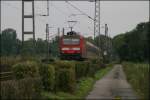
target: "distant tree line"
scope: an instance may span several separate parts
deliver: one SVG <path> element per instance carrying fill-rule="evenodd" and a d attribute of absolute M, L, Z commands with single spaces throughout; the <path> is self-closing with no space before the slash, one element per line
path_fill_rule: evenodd
<path fill-rule="evenodd" d="M 148 40 L 150 36 L 150 31 L 149 26 L 150 28 L 150 22 L 144 22 L 139 24 L 138 24 L 135 29 L 132 30 L 123 34 L 120 34 L 114 37 L 113 40 L 113 44 L 117 53 L 118 53 L 118 57 L 119 56 L 121 61 L 125 61 L 123 60 L 129 61 L 133 61 L 137 62 L 142 61 L 148 61 L 149 57 L 149 40 Z"/>
<path fill-rule="evenodd" d="M 54 40 L 48 43 L 46 42 L 48 41 L 39 38 L 34 41 L 36 42 L 33 42 L 33 39 L 29 39 L 23 42 L 25 43 L 22 46 L 22 41 L 17 38 L 17 34 L 15 30 L 10 28 L 7 29 L 3 30 L 1 34 L 0 35 L 0 39 L 1 43 L 0 44 L 1 48 L 0 55 L 3 56 L 15 56 L 19 55 L 28 56 L 46 56 L 48 52 L 49 52 L 50 52 L 51 56 L 56 57 L 60 56 L 59 55 L 59 44 L 58 46 L 59 39 L 57 35 Z M 100 47 L 104 50 L 106 50 L 107 48 L 108 54 L 109 56 L 111 51 L 112 50 L 110 46 L 105 47 L 106 43 L 105 45 L 105 41 L 106 39 L 109 45 L 112 39 L 109 37 L 105 37 L 104 35 L 100 35 Z M 94 40 L 92 37 L 90 37 L 84 38 L 88 41 L 96 45 L 97 46 L 99 46 L 99 36 L 96 36 Z M 48 45 L 50 48 L 50 50 L 48 51 Z"/>
<path fill-rule="evenodd" d="M 148 37 L 150 37 L 150 32 L 149 28 L 150 26 L 150 22 L 145 22 L 137 25 L 136 28 L 131 31 L 121 34 L 120 34 L 116 36 L 112 39 L 109 37 L 105 37 L 104 35 L 100 35 L 100 42 L 99 40 L 99 36 L 95 37 L 95 39 L 94 40 L 91 36 L 85 39 L 96 45 L 99 47 L 100 46 L 102 51 L 106 51 L 106 49 L 108 54 L 107 58 L 116 57 L 110 55 L 118 54 L 119 57 L 121 61 L 127 60 L 128 61 L 148 61 L 149 57 L 149 44 Z M 0 34 L 0 47 L 1 47 L 0 51 L 0 55 L 3 56 L 9 56 L 22 55 L 28 55 L 32 56 L 37 55 L 47 55 L 47 52 L 50 52 L 51 55 L 56 57 L 60 55 L 59 54 L 58 37 L 47 45 L 47 41 L 39 38 L 35 41 L 35 45 L 33 42 L 33 39 L 26 40 L 24 43 L 24 45 L 22 48 L 22 41 L 18 39 L 17 38 L 17 34 L 15 30 L 10 28 L 3 30 Z M 50 46 L 50 51 L 48 51 L 47 46 Z M 107 42 L 109 44 L 106 44 L 106 40 Z M 113 43 L 113 47 L 112 45 Z"/>
<path fill-rule="evenodd" d="M 39 38 L 33 42 L 33 39 L 30 39 L 25 41 L 23 47 L 22 45 L 22 41 L 17 38 L 17 34 L 15 30 L 10 28 L 3 30 L 1 34 L 0 32 L 0 42 L 1 40 L 0 45 L 1 49 L 0 50 L 0 55 L 3 56 L 13 56 L 20 55 L 33 56 L 35 55 L 44 56 L 49 52 L 54 56 L 58 56 L 58 37 L 57 37 L 51 42 L 47 44 L 47 41 Z M 51 50 L 48 51 L 47 47 L 48 47 L 49 45 Z"/>

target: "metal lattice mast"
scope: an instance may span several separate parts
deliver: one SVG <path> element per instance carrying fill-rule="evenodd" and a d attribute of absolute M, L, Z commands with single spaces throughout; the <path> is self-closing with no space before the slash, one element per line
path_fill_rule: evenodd
<path fill-rule="evenodd" d="M 95 15 L 94 28 L 94 40 L 96 36 L 97 35 L 100 33 L 100 1 L 99 0 L 95 0 Z"/>
<path fill-rule="evenodd" d="M 22 0 L 22 46 L 24 42 L 24 35 L 33 35 L 33 42 L 35 42 L 35 23 L 34 10 L 34 0 Z M 26 6 L 24 6 L 26 2 L 30 2 L 32 5 L 32 14 L 30 15 L 26 15 L 24 14 L 25 10 L 24 12 L 25 7 Z M 32 19 L 32 30 L 31 31 L 27 31 L 23 30 L 25 29 L 25 22 L 24 24 L 25 20 L 26 19 Z"/>
<path fill-rule="evenodd" d="M 100 51 L 101 49 L 100 41 L 101 43 L 100 38 L 100 0 L 95 0 L 95 15 L 94 28 L 94 40 L 97 34 L 98 36 L 98 42 L 99 47 Z"/>

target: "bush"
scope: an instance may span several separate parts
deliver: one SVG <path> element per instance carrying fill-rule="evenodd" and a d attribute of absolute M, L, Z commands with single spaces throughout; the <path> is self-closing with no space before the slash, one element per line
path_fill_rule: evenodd
<path fill-rule="evenodd" d="M 97 64 L 93 64 L 91 63 L 90 65 L 87 73 L 89 77 L 90 75 L 92 78 L 97 70 L 97 66 L 99 66 Z"/>
<path fill-rule="evenodd" d="M 27 77 L 34 77 L 38 76 L 38 67 L 37 63 L 29 61 L 25 61 L 27 62 L 18 63 L 14 65 L 12 69 L 13 69 L 13 73 L 16 79 L 21 79 Z"/>
<path fill-rule="evenodd" d="M 79 79 L 85 76 L 87 76 L 89 67 L 90 67 L 90 63 L 88 62 L 76 62 L 75 66 L 76 78 Z"/>
<path fill-rule="evenodd" d="M 50 91 L 54 90 L 55 88 L 54 89 L 55 85 L 55 70 L 54 66 L 45 64 L 41 64 L 39 71 L 40 73 L 40 77 L 41 75 L 43 85 L 45 90 Z"/>
<path fill-rule="evenodd" d="M 73 93 L 75 89 L 76 84 L 75 75 L 75 66 L 74 62 L 62 61 L 58 61 L 60 62 L 55 62 L 56 77 L 56 91 L 61 90 L 65 92 L 69 91 L 69 92 Z"/>
<path fill-rule="evenodd" d="M 16 99 L 20 100 L 19 99 L 21 100 L 26 99 L 30 100 L 33 99 L 42 99 L 41 94 L 42 86 L 40 82 L 40 79 L 30 78 L 24 78 L 26 79 L 17 80 L 13 80 L 1 82 L 1 94 L 0 98 L 3 100 L 7 99 L 9 100 L 13 99 L 12 100 Z"/>
<path fill-rule="evenodd" d="M 21 59 L 18 57 L 13 58 L 15 57 L 0 57 L 0 68 L 1 70 L 0 71 L 3 72 L 7 72 L 11 70 L 13 65 L 20 61 Z"/>
<path fill-rule="evenodd" d="M 83 77 L 90 76 L 94 76 L 94 73 L 101 68 L 100 66 L 100 62 L 98 60 L 94 59 L 91 61 L 77 62 L 76 63 L 75 70 L 76 74 L 76 78 L 79 79 Z"/>

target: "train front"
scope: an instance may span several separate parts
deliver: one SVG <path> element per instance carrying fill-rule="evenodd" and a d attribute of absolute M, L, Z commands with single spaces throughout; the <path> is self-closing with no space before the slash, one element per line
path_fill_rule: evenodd
<path fill-rule="evenodd" d="M 60 39 L 60 55 L 61 59 L 80 59 L 81 58 L 82 48 L 82 43 L 83 45 L 82 41 L 82 37 L 78 34 L 76 32 L 70 31 L 72 32 L 68 32 L 67 35 L 63 35 Z"/>

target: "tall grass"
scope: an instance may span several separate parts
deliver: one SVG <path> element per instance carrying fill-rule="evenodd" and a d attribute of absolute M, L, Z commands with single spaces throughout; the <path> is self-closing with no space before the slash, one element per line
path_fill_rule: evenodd
<path fill-rule="evenodd" d="M 56 61 L 49 63 L 44 64 L 37 58 L 25 58 L 27 57 L 22 58 L 20 57 L 16 59 L 12 58 L 9 61 L 6 57 L 6 59 L 3 58 L 3 63 L 4 67 L 8 65 L 8 67 L 13 73 L 15 79 L 17 79 L 18 80 L 13 80 L 2 84 L 0 85 L 4 88 L 2 89 L 1 90 L 1 97 L 8 99 L 18 99 L 25 97 L 25 99 L 33 99 L 37 97 L 34 91 L 39 90 L 37 93 L 40 94 L 41 92 L 42 91 L 54 93 L 58 94 L 60 98 L 61 97 L 67 98 L 67 97 L 71 98 L 74 96 L 75 98 L 80 97 L 84 97 L 92 87 L 96 77 L 98 79 L 99 77 L 104 75 L 107 71 L 105 71 L 105 68 L 100 67 L 100 63 L 98 59 L 80 62 L 78 61 Z M 37 84 L 39 81 L 40 85 L 37 85 L 38 86 L 42 88 L 38 88 L 37 89 L 36 84 L 35 78 L 39 78 L 41 79 L 37 81 Z M 98 72 L 100 73 L 95 75 L 95 74 L 98 70 L 102 70 Z M 31 87 L 35 85 L 36 89 Z M 19 87 L 18 83 L 19 84 L 21 85 Z M 30 90 L 31 89 L 31 93 L 29 92 Z M 6 98 L 9 97 L 11 98 Z"/>
<path fill-rule="evenodd" d="M 125 62 L 123 64 L 124 67 L 123 67 L 127 77 L 127 79 L 129 82 L 133 87 L 137 93 L 141 98 L 142 99 L 149 99 L 149 78 L 150 80 L 149 72 L 149 68 L 150 68 L 149 64 L 143 63 L 135 63 L 137 64 L 133 63 Z"/>
<path fill-rule="evenodd" d="M 13 80 L 5 81 L 1 82 L 0 97 L 3 100 L 25 100 L 42 99 L 41 93 L 42 89 L 42 85 L 40 79 L 38 78 L 24 78 L 26 79 L 17 80 Z"/>
<path fill-rule="evenodd" d="M 110 67 L 107 67 L 103 69 L 99 69 L 94 75 L 94 77 L 88 77 L 90 76 L 86 77 L 83 77 L 79 79 L 79 82 L 77 82 L 76 88 L 73 94 L 72 94 L 68 92 L 57 91 L 56 93 L 48 92 L 44 91 L 46 92 L 42 92 L 42 95 L 46 98 L 52 100 L 84 100 L 87 95 L 89 92 L 90 91 L 91 91 L 96 80 L 98 80 L 102 78 L 106 73 L 112 69 L 112 66 L 108 66 Z"/>

